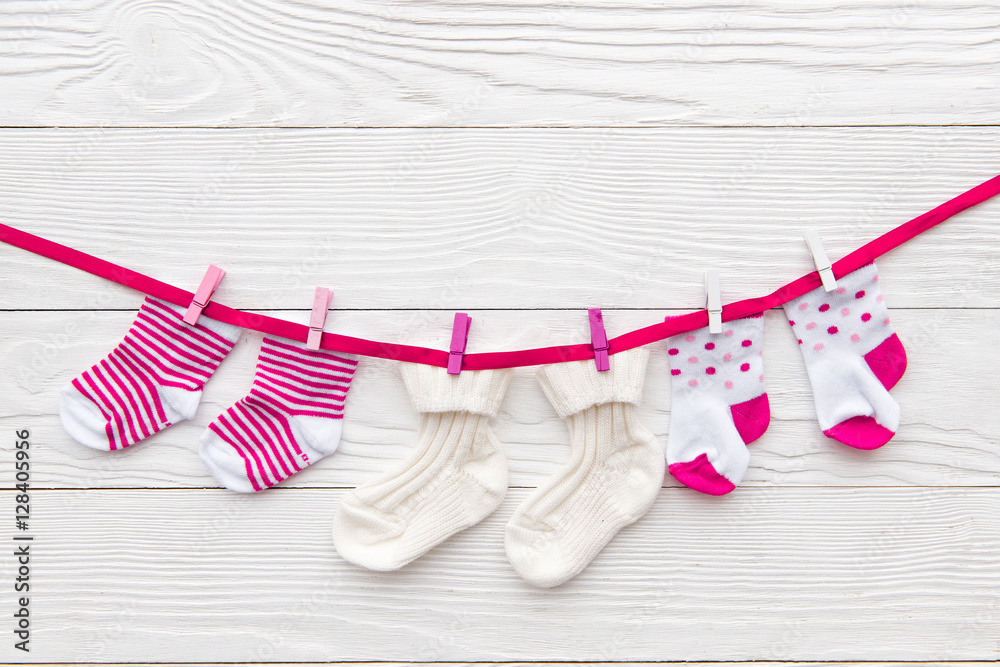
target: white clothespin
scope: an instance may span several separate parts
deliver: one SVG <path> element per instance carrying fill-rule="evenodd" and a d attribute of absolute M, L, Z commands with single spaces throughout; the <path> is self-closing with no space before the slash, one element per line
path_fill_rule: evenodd
<path fill-rule="evenodd" d="M 836 281 L 832 269 L 832 264 L 826 253 L 819 235 L 817 231 L 813 230 L 807 230 L 804 235 L 806 242 L 812 255 L 816 269 L 820 275 L 824 289 L 828 292 L 835 290 L 837 287 Z"/>
<path fill-rule="evenodd" d="M 709 332 L 713 334 L 717 334 L 722 332 L 722 304 L 719 272 L 715 269 L 710 269 L 705 271 L 705 286 L 707 298 L 707 307 L 709 318 Z"/>

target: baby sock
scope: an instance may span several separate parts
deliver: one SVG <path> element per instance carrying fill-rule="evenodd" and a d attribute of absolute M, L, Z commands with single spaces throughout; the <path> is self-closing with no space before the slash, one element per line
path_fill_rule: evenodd
<path fill-rule="evenodd" d="M 538 587 L 554 587 L 579 574 L 621 528 L 638 520 L 651 507 L 664 478 L 664 456 L 654 437 L 637 419 L 634 406 L 639 402 L 649 351 L 638 348 L 610 356 L 610 371 L 598 372 L 592 359 L 545 366 L 538 373 L 539 382 L 559 416 L 568 420 L 572 450 L 570 461 L 517 508 L 506 528 L 505 545 L 508 558 L 521 578 Z"/>
<path fill-rule="evenodd" d="M 489 425 L 490 419 L 498 410 L 510 378 L 510 370 L 465 371 L 456 375 L 447 374 L 446 369 L 403 362 L 400 370 L 416 411 L 421 413 L 417 446 L 399 468 L 348 493 L 342 502 L 334 520 L 333 537 L 337 551 L 348 561 L 373 570 L 386 571 L 400 568 L 457 532 L 481 521 L 498 507 L 506 493 L 508 472 L 504 454 Z"/>
<path fill-rule="evenodd" d="M 667 450 L 668 469 L 674 477 L 689 487 L 711 495 L 722 495 L 730 492 L 739 484 L 748 467 L 749 455 L 746 445 L 763 435 L 770 421 L 769 403 L 764 384 L 762 351 L 763 317 L 757 316 L 725 322 L 722 334 L 710 334 L 707 328 L 668 338 L 668 348 L 672 378 L 671 419 Z"/>
<path fill-rule="evenodd" d="M 200 401 L 203 386 L 233 347 L 240 333 L 239 328 L 201 316 L 194 327 L 183 322 L 183 309 L 147 296 L 142 304 L 135 320 L 122 342 L 106 357 L 62 389 L 59 409 L 61 421 L 66 431 L 81 444 L 100 450 L 115 450 L 127 447 L 173 424 L 193 417 Z"/>
<path fill-rule="evenodd" d="M 305 467 L 334 452 L 340 442 L 344 404 L 357 364 L 356 355 L 307 350 L 303 344 L 266 336 L 262 343 L 251 391 L 211 423 L 201 437 L 200 455 L 215 479 L 231 490 L 239 492 L 259 491 L 278 484 Z"/>
<path fill-rule="evenodd" d="M 892 328 L 879 286 L 876 265 L 869 264 L 837 280 L 838 288 L 830 293 L 818 288 L 784 305 L 785 312 L 801 347 L 813 392 L 819 423 L 825 435 L 853 447 L 869 450 L 882 446 L 892 438 L 899 425 L 900 411 L 898 403 L 888 393 L 903 375 L 906 367 L 905 350 Z"/>

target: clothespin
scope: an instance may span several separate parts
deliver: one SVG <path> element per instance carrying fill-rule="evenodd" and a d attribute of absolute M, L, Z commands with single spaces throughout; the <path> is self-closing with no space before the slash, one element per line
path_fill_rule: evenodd
<path fill-rule="evenodd" d="M 330 289 L 322 287 L 317 287 L 315 292 L 312 310 L 309 323 L 309 332 L 306 345 L 307 349 L 317 351 L 320 349 L 321 341 L 324 327 L 333 293 Z"/>
<path fill-rule="evenodd" d="M 447 370 L 447 374 L 459 374 L 461 371 L 463 358 L 467 345 L 470 327 L 472 318 L 467 313 L 456 313 L 454 321 Z"/>
<path fill-rule="evenodd" d="M 817 231 L 813 230 L 807 230 L 804 235 L 806 242 L 813 257 L 816 268 L 820 275 L 824 289 L 828 292 L 835 290 L 837 287 L 836 281 L 832 269 L 832 264 L 826 253 L 819 235 Z"/>
<path fill-rule="evenodd" d="M 184 315 L 183 321 L 191 326 L 195 325 L 203 310 L 209 302 L 214 292 L 218 287 L 225 275 L 225 271 L 214 265 L 210 265 L 197 290 L 192 301 Z"/>
<path fill-rule="evenodd" d="M 599 308 L 592 308 L 588 310 L 591 332 L 592 346 L 594 350 L 596 367 L 598 371 L 606 371 L 610 370 L 609 354 L 609 344 L 604 326 L 602 313 Z"/>
<path fill-rule="evenodd" d="M 715 269 L 710 269 L 705 271 L 705 286 L 707 298 L 707 308 L 709 319 L 709 333 L 714 334 L 722 333 L 722 304 L 719 272 Z"/>

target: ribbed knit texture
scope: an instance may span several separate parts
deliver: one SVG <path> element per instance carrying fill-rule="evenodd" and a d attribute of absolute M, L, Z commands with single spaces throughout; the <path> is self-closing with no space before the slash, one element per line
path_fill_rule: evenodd
<path fill-rule="evenodd" d="M 240 492 L 258 491 L 275 485 L 335 451 L 340 442 L 344 405 L 358 361 L 355 355 L 306 349 L 302 343 L 266 336 L 262 343 L 252 387 L 249 393 L 211 423 L 201 437 L 201 457 L 215 478 L 229 489 Z"/>
<path fill-rule="evenodd" d="M 784 309 L 802 350 L 813 393 L 819 424 L 827 436 L 859 449 L 876 449 L 892 438 L 899 425 L 900 407 L 888 392 L 902 376 L 906 367 L 906 353 L 892 327 L 880 288 L 877 266 L 870 264 L 838 279 L 836 291 L 828 292 L 819 288 L 785 304 Z"/>
<path fill-rule="evenodd" d="M 506 528 L 505 545 L 508 558 L 521 578 L 538 587 L 558 586 L 582 571 L 621 528 L 643 517 L 655 499 L 664 477 L 664 456 L 652 433 L 639 424 L 634 405 L 639 402 L 648 353 L 643 347 L 610 356 L 611 370 L 599 374 L 593 361 L 581 361 L 543 367 L 538 374 L 540 384 L 559 414 L 567 418 L 572 448 L 571 458 L 555 476 L 537 489 L 516 510 Z"/>
<path fill-rule="evenodd" d="M 501 447 L 488 422 L 498 409 L 509 381 L 510 370 L 463 371 L 460 375 L 447 375 L 446 369 L 416 364 L 401 364 L 402 374 L 414 406 L 421 414 L 416 447 L 409 457 L 395 470 L 348 493 L 343 500 L 334 521 L 333 538 L 337 550 L 346 560 L 369 569 L 383 571 L 398 569 L 457 532 L 481 521 L 498 507 L 506 492 L 508 471 Z"/>
<path fill-rule="evenodd" d="M 202 316 L 194 327 L 183 322 L 183 309 L 147 296 L 123 341 L 104 359 L 67 385 L 61 392 L 60 417 L 65 430 L 80 443 L 96 449 L 115 450 L 129 446 L 175 423 L 193 417 L 199 403 L 204 385 L 234 346 L 240 332 L 239 328 Z"/>

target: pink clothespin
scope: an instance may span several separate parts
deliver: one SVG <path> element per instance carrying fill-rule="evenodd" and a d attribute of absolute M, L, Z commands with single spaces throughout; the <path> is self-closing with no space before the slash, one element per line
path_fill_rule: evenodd
<path fill-rule="evenodd" d="M 598 371 L 606 371 L 610 370 L 609 354 L 609 345 L 603 322 L 602 311 L 598 308 L 592 308 L 588 310 L 591 329 L 592 346 L 594 350 L 596 367 Z"/>
<path fill-rule="evenodd" d="M 458 374 L 461 372 L 462 362 L 466 349 L 472 317 L 465 313 L 456 313 L 454 320 L 447 371 L 448 374 Z"/>
<path fill-rule="evenodd" d="M 307 349 L 318 351 L 320 348 L 323 331 L 329 308 L 332 297 L 332 290 L 322 287 L 317 287 L 315 292 L 312 310 L 309 323 L 309 332 L 306 345 Z"/>
<path fill-rule="evenodd" d="M 214 292 L 218 287 L 225 275 L 225 271 L 214 265 L 210 265 L 197 290 L 192 301 L 184 315 L 183 321 L 190 325 L 195 325 L 203 310 L 210 301 Z"/>

